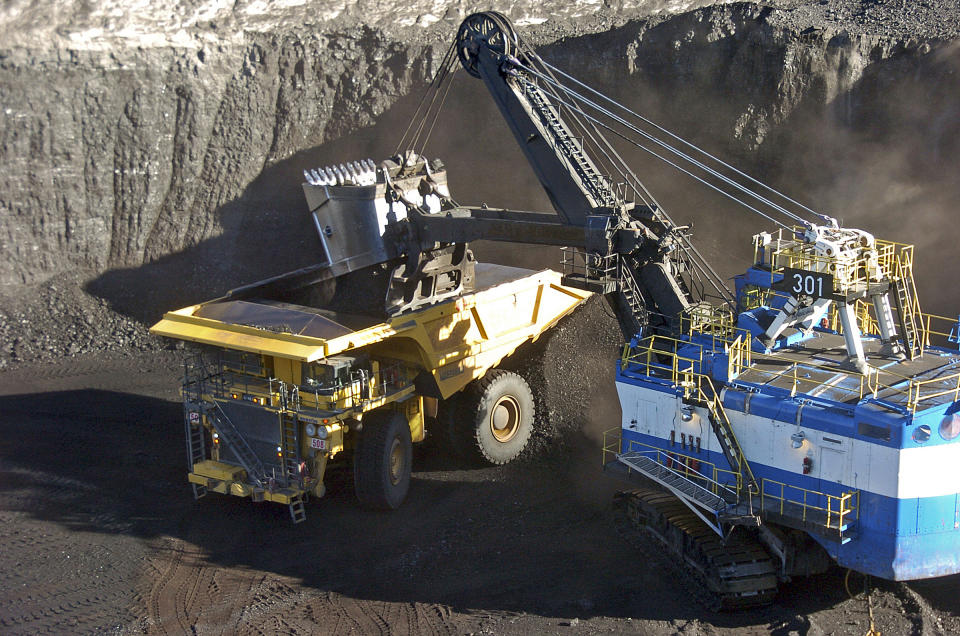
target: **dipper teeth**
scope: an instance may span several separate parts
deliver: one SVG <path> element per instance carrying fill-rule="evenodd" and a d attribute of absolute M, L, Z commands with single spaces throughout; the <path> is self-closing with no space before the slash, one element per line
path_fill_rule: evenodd
<path fill-rule="evenodd" d="M 304 176 L 308 183 L 319 186 L 340 185 L 372 185 L 376 183 L 377 177 L 377 166 L 372 159 L 367 158 L 315 169 L 304 170 Z"/>
<path fill-rule="evenodd" d="M 367 160 L 363 159 L 354 163 L 361 175 L 361 185 L 370 185 L 375 183 L 375 172 L 369 164 Z"/>

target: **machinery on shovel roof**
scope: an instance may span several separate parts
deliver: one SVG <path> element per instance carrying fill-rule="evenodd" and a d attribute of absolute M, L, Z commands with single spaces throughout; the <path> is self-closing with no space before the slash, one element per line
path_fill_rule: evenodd
<path fill-rule="evenodd" d="M 366 503 L 394 508 L 404 498 L 409 477 L 409 439 L 422 439 L 425 423 L 435 421 L 497 462 L 518 454 L 529 435 L 532 397 L 521 377 L 493 368 L 525 341 L 537 337 L 592 293 L 609 295 L 628 342 L 616 370 L 623 421 L 604 441 L 604 469 L 641 487 L 618 499 L 629 519 L 662 542 L 724 608 L 771 602 L 780 580 L 824 570 L 833 562 L 866 574 L 900 581 L 960 572 L 960 434 L 960 363 L 957 321 L 921 313 L 913 282 L 913 247 L 845 228 L 717 159 L 543 61 L 499 12 L 484 12 L 466 17 L 395 157 L 378 165 L 364 161 L 306 172 L 305 194 L 329 261 L 232 292 L 223 299 L 169 313 L 154 331 L 216 346 L 216 367 L 203 366 L 184 382 L 190 475 L 199 495 L 208 489 L 289 503 L 294 519 L 301 518 L 304 493 L 322 494 L 322 470 L 340 451 L 352 451 L 358 496 Z M 457 64 L 485 84 L 556 210 L 554 214 L 460 206 L 450 197 L 442 164 L 421 155 Z M 620 157 L 619 147 L 642 149 L 778 226 L 754 237 L 754 262 L 730 290 L 690 242 L 689 229 L 674 222 Z M 478 239 L 563 246 L 563 273 L 541 272 L 535 279 L 499 272 L 486 282 L 467 245 Z"/>

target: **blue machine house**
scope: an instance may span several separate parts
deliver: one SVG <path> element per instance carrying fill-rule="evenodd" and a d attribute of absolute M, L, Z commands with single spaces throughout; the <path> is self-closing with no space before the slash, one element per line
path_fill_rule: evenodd
<path fill-rule="evenodd" d="M 736 308 L 695 305 L 684 316 L 680 335 L 641 334 L 625 347 L 616 378 L 623 416 L 621 428 L 605 446 L 607 467 L 628 477 L 639 475 L 656 481 L 698 517 L 698 524 L 671 522 L 693 537 L 708 527 L 726 549 L 737 533 L 759 540 L 771 560 L 754 554 L 743 563 L 728 562 L 714 587 L 730 606 L 772 595 L 776 580 L 824 569 L 824 554 L 841 566 L 889 580 L 909 580 L 960 573 L 960 355 L 956 347 L 957 321 L 921 313 L 912 274 L 913 246 L 876 240 L 865 232 L 832 226 L 760 234 L 755 239 L 755 263 L 736 280 Z M 703 554 L 683 554 L 683 541 L 664 532 L 660 537 L 701 571 L 711 568 Z M 657 528 L 656 515 L 671 517 L 647 497 L 634 512 L 650 527 Z"/>

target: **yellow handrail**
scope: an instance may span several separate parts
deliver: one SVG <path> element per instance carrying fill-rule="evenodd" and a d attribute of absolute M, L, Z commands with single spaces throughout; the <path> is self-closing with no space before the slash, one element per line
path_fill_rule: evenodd
<path fill-rule="evenodd" d="M 912 378 L 897 373 L 890 368 L 881 369 L 869 366 L 865 374 L 861 374 L 845 371 L 849 378 L 856 380 L 857 384 L 855 388 L 835 384 L 830 386 L 831 390 L 845 392 L 860 399 L 870 396 L 875 397 L 882 391 L 894 395 L 901 395 L 906 398 L 907 408 L 911 413 L 915 413 L 922 403 L 946 395 L 954 395 L 954 401 L 960 398 L 960 371 L 948 375 L 927 379 Z M 820 363 L 814 359 L 804 359 L 794 358 L 784 354 L 766 354 L 751 352 L 750 364 L 730 358 L 730 377 L 735 378 L 748 369 L 754 374 L 764 377 L 785 379 L 791 381 L 791 395 L 804 394 L 800 389 L 802 383 L 811 381 L 800 375 L 804 369 L 824 370 L 834 372 L 838 371 L 835 367 Z M 765 361 L 777 362 L 779 368 L 773 370 L 760 368 L 751 364 Z M 949 388 L 938 391 L 927 392 L 930 385 L 948 382 Z M 886 382 L 880 381 L 881 372 L 892 379 Z M 781 368 L 784 361 L 792 366 L 785 371 Z M 823 384 L 814 383 L 818 388 Z"/>
<path fill-rule="evenodd" d="M 859 491 L 850 491 L 840 495 L 831 495 L 824 492 L 808 489 L 763 477 L 761 481 L 761 509 L 766 510 L 766 502 L 768 498 L 778 502 L 777 512 L 783 516 L 787 504 L 797 505 L 801 507 L 801 517 L 803 521 L 808 521 L 808 514 L 821 513 L 824 527 L 836 529 L 841 529 L 846 525 L 848 516 L 856 520 L 859 514 Z M 807 499 L 811 497 L 826 497 L 826 506 L 820 506 L 812 504 Z M 790 497 L 786 494 L 788 489 L 801 494 L 796 497 Z M 778 488 L 779 494 L 775 494 Z M 836 519 L 836 525 L 832 524 Z M 810 520 L 819 523 L 814 519 Z"/>
<path fill-rule="evenodd" d="M 836 496 L 820 491 L 804 488 L 764 477 L 760 482 L 761 510 L 768 510 L 766 503 L 768 499 L 777 502 L 776 511 L 782 515 L 786 512 L 786 505 L 799 505 L 802 520 L 819 524 L 826 528 L 839 530 L 859 518 L 859 491 L 853 490 Z M 742 485 L 742 475 L 734 471 L 718 467 L 715 463 L 703 460 L 698 457 L 631 440 L 622 448 L 621 428 L 612 428 L 603 433 L 603 464 L 622 454 L 636 452 L 651 456 L 657 463 L 667 466 L 690 479 L 701 479 L 707 482 L 707 489 L 718 495 L 721 489 L 740 492 Z M 826 506 L 816 505 L 810 499 L 825 498 Z M 607 455 L 614 455 L 610 460 Z"/>
<path fill-rule="evenodd" d="M 604 431 L 603 452 L 604 464 L 608 463 L 607 455 L 612 454 L 616 456 L 624 453 L 637 452 L 652 456 L 657 463 L 668 466 L 673 463 L 672 469 L 686 477 L 695 479 L 702 478 L 710 483 L 709 490 L 715 494 L 719 494 L 720 489 L 740 491 L 742 484 L 742 476 L 737 472 L 719 467 L 715 464 L 692 455 L 664 449 L 632 440 L 629 441 L 626 449 L 621 449 L 621 429 L 616 428 Z M 728 477 L 729 481 L 725 480 L 721 481 L 721 477 Z"/>
<path fill-rule="evenodd" d="M 876 239 L 872 250 L 864 253 L 852 260 L 839 260 L 834 257 L 817 254 L 815 245 L 797 238 L 804 228 L 794 227 L 785 231 L 781 229 L 765 235 L 770 239 L 765 244 L 757 238 L 754 244 L 755 262 L 768 268 L 770 276 L 770 286 L 785 267 L 831 273 L 834 281 L 834 292 L 868 285 L 877 275 L 886 280 L 898 280 L 907 286 L 910 303 L 908 307 L 904 307 L 905 319 L 915 321 L 918 334 L 918 347 L 930 346 L 929 318 L 922 311 L 913 277 L 914 245 Z M 876 336 L 879 332 L 878 323 L 871 303 L 861 299 L 855 302 L 855 310 L 861 332 Z M 769 303 L 770 296 L 778 294 L 772 290 L 747 290 L 744 310 Z M 832 329 L 839 330 L 838 316 L 835 306 L 827 318 Z M 944 332 L 932 332 L 936 335 L 945 336 Z"/>
<path fill-rule="evenodd" d="M 833 372 L 839 371 L 834 364 L 812 358 L 796 359 L 782 352 L 771 354 L 754 353 L 751 347 L 752 337 L 747 331 L 731 327 L 722 313 L 706 309 L 699 309 L 687 318 L 691 326 L 711 324 L 712 345 L 712 351 L 719 351 L 721 343 L 728 355 L 727 366 L 728 379 L 735 379 L 749 369 L 756 375 L 791 380 L 791 395 L 802 394 L 801 385 L 808 380 L 799 375 L 805 368 Z M 906 399 L 906 408 L 913 414 L 925 402 L 944 396 L 953 396 L 954 401 L 960 398 L 960 371 L 949 375 L 928 379 L 911 378 L 897 373 L 890 367 L 881 371 L 889 380 L 882 383 L 880 369 L 869 367 L 865 373 L 860 374 L 843 371 L 856 381 L 856 387 L 831 384 L 831 390 L 843 391 L 861 400 L 868 396 L 877 397 L 882 390 L 889 397 L 900 395 Z M 657 334 L 646 337 L 633 347 L 625 344 L 620 363 L 622 371 L 633 365 L 636 372 L 660 379 L 665 379 L 678 386 L 682 380 L 681 373 L 691 368 L 699 369 L 705 358 L 704 344 Z M 948 317 L 919 313 L 923 323 L 918 327 L 928 345 L 931 333 L 945 340 L 957 321 Z M 868 315 L 873 303 L 863 303 L 858 306 L 860 311 L 866 311 L 869 319 L 863 319 L 870 329 L 878 331 L 875 318 Z M 776 361 L 778 370 L 758 368 L 754 362 Z M 947 389 L 931 390 L 931 385 L 947 382 Z M 950 326 L 933 328 L 934 321 Z M 784 362 L 792 365 L 786 372 L 781 368 Z M 685 348 L 685 356 L 675 353 L 681 347 Z M 756 290 L 758 295 L 765 294 L 765 290 Z M 669 358 L 668 362 L 659 362 L 665 358 Z M 718 321 L 709 323 L 714 317 Z"/>
<path fill-rule="evenodd" d="M 691 368 L 690 373 L 694 380 L 700 399 L 705 402 L 713 415 L 724 429 L 733 447 L 733 451 L 741 468 L 741 473 L 745 473 L 751 484 L 755 485 L 756 481 L 748 462 L 744 454 L 721 401 L 719 394 L 716 390 L 710 377 L 704 374 L 694 373 Z M 709 389 L 709 393 L 703 390 L 705 384 Z"/>

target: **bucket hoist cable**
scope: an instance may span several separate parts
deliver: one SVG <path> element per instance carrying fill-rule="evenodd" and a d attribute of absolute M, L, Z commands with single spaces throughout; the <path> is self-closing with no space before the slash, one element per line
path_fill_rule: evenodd
<path fill-rule="evenodd" d="M 832 221 L 830 217 L 814 210 L 759 180 L 686 140 L 642 115 L 637 113 L 558 68 L 554 67 L 538 56 L 537 59 L 544 67 L 556 72 L 593 94 L 615 106 L 694 151 L 730 170 L 740 176 L 790 203 L 819 218 L 824 221 Z"/>
<path fill-rule="evenodd" d="M 447 84 L 439 105 L 436 109 L 431 126 L 427 135 L 427 140 L 441 110 L 452 81 L 452 77 L 458 68 L 455 64 L 455 45 L 451 45 L 444 55 L 436 73 L 428 86 L 422 93 L 417 107 L 395 149 L 395 155 L 407 154 L 416 148 L 425 125 L 431 114 L 445 82 Z M 408 141 L 408 136 L 413 128 L 416 123 L 416 129 Z M 430 99 L 424 111 L 424 105 L 429 95 Z"/>
<path fill-rule="evenodd" d="M 808 225 L 809 221 L 760 194 L 755 192 L 697 159 L 622 118 L 603 106 L 570 89 L 563 89 L 567 95 L 574 95 L 583 103 L 654 144 L 748 196 L 756 200 L 793 221 Z M 725 194 L 734 201 L 776 223 L 784 227 L 789 226 L 739 199 L 735 195 L 722 191 L 715 185 L 655 151 L 628 137 L 617 132 L 583 109 L 578 109 L 582 115 L 614 133 L 630 143 L 703 183 Z M 547 82 L 552 82 L 552 80 L 518 61 L 519 67 Z M 565 102 L 569 108 L 578 108 L 573 103 Z"/>

